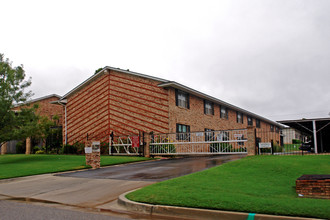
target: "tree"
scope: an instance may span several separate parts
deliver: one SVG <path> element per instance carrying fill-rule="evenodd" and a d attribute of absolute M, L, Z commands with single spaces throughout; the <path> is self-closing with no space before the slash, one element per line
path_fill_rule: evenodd
<path fill-rule="evenodd" d="M 25 72 L 22 65 L 15 67 L 13 67 L 9 59 L 4 59 L 4 55 L 0 53 L 0 146 L 2 146 L 5 142 L 16 139 L 20 139 L 24 138 L 29 137 L 36 128 L 39 116 L 35 114 L 35 110 L 39 107 L 36 105 L 29 107 L 22 107 L 18 112 L 12 111 L 13 107 L 17 104 L 26 102 L 32 95 L 32 91 L 24 92 L 31 84 L 31 78 L 25 81 Z"/>
<path fill-rule="evenodd" d="M 103 69 L 105 69 L 101 67 L 101 68 L 96 69 L 94 73 L 95 74 L 96 74 Z"/>

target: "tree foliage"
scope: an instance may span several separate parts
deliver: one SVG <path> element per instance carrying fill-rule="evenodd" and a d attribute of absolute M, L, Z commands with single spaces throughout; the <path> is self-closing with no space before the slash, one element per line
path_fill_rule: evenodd
<path fill-rule="evenodd" d="M 105 68 L 102 67 L 97 69 L 96 69 L 94 73 L 95 74 L 96 74 L 102 70 L 103 69 Z"/>
<path fill-rule="evenodd" d="M 37 128 L 37 123 L 40 117 L 34 113 L 38 107 L 37 105 L 31 106 L 21 107 L 19 111 L 14 111 L 12 110 L 17 104 L 26 102 L 32 95 L 32 91 L 25 91 L 31 84 L 31 78 L 25 81 L 25 72 L 22 65 L 15 67 L 13 67 L 9 59 L 5 59 L 3 54 L 0 54 L 0 146 L 5 142 L 11 140 L 24 138 L 30 136 Z"/>

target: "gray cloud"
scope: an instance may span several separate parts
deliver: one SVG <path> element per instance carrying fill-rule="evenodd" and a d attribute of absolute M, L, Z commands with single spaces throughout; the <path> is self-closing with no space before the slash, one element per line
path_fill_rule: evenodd
<path fill-rule="evenodd" d="M 4 4 L 5 11 L 0 15 L 0 19 L 9 21 L 2 25 L 9 33 L 0 37 L 0 51 L 16 63 L 24 63 L 28 75 L 33 77 L 32 89 L 37 97 L 51 93 L 64 94 L 93 74 L 94 70 L 107 65 L 127 69 L 176 81 L 256 113 L 275 119 L 310 117 L 326 117 L 330 109 L 330 90 L 328 84 L 330 80 L 330 13 L 330 0 L 285 0 L 183 1 L 168 1 L 164 2 L 146 1 L 99 1 L 93 3 L 74 1 L 58 1 L 50 5 L 39 1 L 20 2 L 21 8 L 17 8 L 15 3 L 9 1 Z"/>

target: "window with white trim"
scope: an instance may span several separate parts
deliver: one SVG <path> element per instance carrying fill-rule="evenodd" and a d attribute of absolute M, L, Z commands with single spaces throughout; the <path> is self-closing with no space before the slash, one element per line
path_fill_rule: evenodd
<path fill-rule="evenodd" d="M 204 101 L 204 114 L 210 115 L 214 115 L 214 104 L 212 102 L 205 100 Z"/>
<path fill-rule="evenodd" d="M 222 106 L 220 106 L 220 118 L 228 119 L 228 109 L 226 107 Z"/>
<path fill-rule="evenodd" d="M 177 106 L 189 109 L 190 108 L 189 103 L 189 94 L 180 90 L 175 90 L 176 96 L 176 106 Z"/>
<path fill-rule="evenodd" d="M 239 112 L 237 112 L 237 123 L 242 123 L 243 125 L 243 114 Z"/>
<path fill-rule="evenodd" d="M 253 125 L 253 121 L 252 117 L 248 116 L 247 119 L 247 121 L 248 125 L 252 126 Z"/>
<path fill-rule="evenodd" d="M 258 119 L 256 119 L 256 127 L 259 128 L 260 128 L 260 120 Z"/>
<path fill-rule="evenodd" d="M 176 106 L 178 106 L 189 109 L 189 94 L 180 90 L 176 89 L 175 92 L 175 98 Z"/>

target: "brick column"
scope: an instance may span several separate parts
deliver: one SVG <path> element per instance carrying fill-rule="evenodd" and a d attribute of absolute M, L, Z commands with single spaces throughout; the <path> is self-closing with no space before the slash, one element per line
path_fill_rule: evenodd
<path fill-rule="evenodd" d="M 85 153 L 86 165 L 90 165 L 93 169 L 100 168 L 100 151 L 95 151 L 93 149 L 91 153 Z M 87 143 L 85 143 L 85 147 L 92 147 L 92 145 L 93 141 L 87 141 Z"/>
<path fill-rule="evenodd" d="M 151 135 L 147 133 L 144 133 L 144 139 L 145 143 L 144 148 L 144 156 L 146 157 L 150 157 L 150 149 Z"/>
<path fill-rule="evenodd" d="M 31 154 L 31 138 L 29 137 L 27 138 L 26 139 L 26 153 L 24 154 Z"/>
<path fill-rule="evenodd" d="M 256 155 L 256 132 L 255 134 L 256 128 L 252 126 L 248 126 L 247 129 L 247 151 L 249 156 L 252 155 Z"/>
<path fill-rule="evenodd" d="M 5 142 L 1 147 L 1 155 L 3 155 L 7 153 L 7 142 Z"/>

